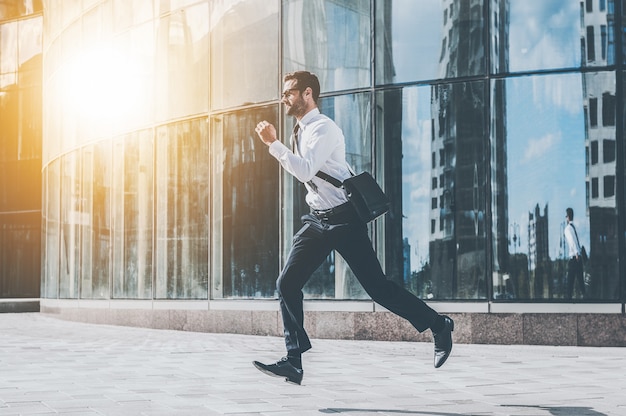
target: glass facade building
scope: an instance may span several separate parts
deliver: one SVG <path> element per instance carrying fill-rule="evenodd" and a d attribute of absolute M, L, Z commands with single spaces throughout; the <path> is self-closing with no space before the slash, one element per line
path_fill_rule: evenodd
<path fill-rule="evenodd" d="M 78 305 L 82 301 L 184 301 L 210 309 L 226 304 L 243 310 L 276 298 L 275 280 L 306 208 L 302 186 L 280 168 L 253 131 L 257 122 L 264 119 L 278 126 L 280 139 L 287 140 L 294 121 L 285 116 L 280 101 L 283 74 L 302 68 L 318 74 L 322 86 L 321 111 L 335 120 L 345 133 L 348 159 L 355 170 L 371 170 L 392 201 L 391 213 L 370 225 L 371 237 L 388 278 L 450 312 L 509 310 L 533 312 L 550 303 L 556 311 L 598 309 L 620 313 L 626 300 L 624 133 L 624 65 L 626 49 L 623 0 L 46 0 L 0 3 L 0 101 L 2 189 L 0 212 L 3 255 L 38 269 L 43 306 Z M 340 255 L 331 254 L 305 287 L 305 299 L 354 301 L 328 307 L 333 310 L 371 303 Z M 565 210 L 573 207 L 579 238 L 590 254 L 585 269 L 585 296 L 577 289 L 570 298 L 567 289 L 568 248 L 564 238 Z M 25 168 L 35 184 L 34 169 L 41 169 L 40 194 L 14 198 L 26 192 L 17 172 Z M 41 248 L 41 259 L 20 259 L 20 243 L 31 253 Z M 28 136 L 40 130 L 40 142 Z"/>
<path fill-rule="evenodd" d="M 1 299 L 38 299 L 40 295 L 41 214 L 42 120 L 42 36 L 43 22 L 41 1 L 0 1 L 0 310 L 3 310 Z"/>

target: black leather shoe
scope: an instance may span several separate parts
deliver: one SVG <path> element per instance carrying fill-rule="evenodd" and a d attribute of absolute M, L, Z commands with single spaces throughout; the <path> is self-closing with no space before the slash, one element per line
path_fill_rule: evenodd
<path fill-rule="evenodd" d="M 433 333 L 435 346 L 434 357 L 434 367 L 437 368 L 441 367 L 447 360 L 451 352 L 453 343 L 452 340 L 452 332 L 454 329 L 454 321 L 449 317 L 444 315 L 445 325 L 443 329 L 437 333 Z"/>
<path fill-rule="evenodd" d="M 280 377 L 285 377 L 285 381 L 291 383 L 299 385 L 301 384 L 303 377 L 303 370 L 295 367 L 288 361 L 287 357 L 283 357 L 281 360 L 273 364 L 266 365 L 257 361 L 253 361 L 253 365 L 262 372 L 271 376 Z"/>

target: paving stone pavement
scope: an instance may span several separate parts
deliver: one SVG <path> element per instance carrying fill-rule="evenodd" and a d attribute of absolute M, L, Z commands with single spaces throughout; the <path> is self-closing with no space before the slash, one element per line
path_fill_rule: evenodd
<path fill-rule="evenodd" d="M 463 415 L 564 416 L 626 415 L 626 348 L 612 348 L 480 345 L 455 344 L 452 355 L 441 369 L 433 369 L 433 345 L 429 343 L 331 340 L 313 339 L 313 349 L 304 356 L 305 376 L 302 386 L 291 385 L 278 378 L 267 377 L 250 364 L 253 359 L 270 362 L 280 358 L 284 349 L 282 338 L 225 334 L 197 333 L 88 324 L 64 321 L 42 314 L 0 314 L 0 415 L 264 415 L 273 416 L 292 415 L 395 416 L 414 415 L 457 416 Z"/>

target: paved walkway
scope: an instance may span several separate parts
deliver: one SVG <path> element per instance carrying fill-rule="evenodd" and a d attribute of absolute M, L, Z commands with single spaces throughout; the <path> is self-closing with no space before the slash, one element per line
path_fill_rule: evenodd
<path fill-rule="evenodd" d="M 314 349 L 305 355 L 305 376 L 302 386 L 291 385 L 279 379 L 266 376 L 252 366 L 251 360 L 272 361 L 281 357 L 283 343 L 281 338 L 220 334 L 194 333 L 96 325 L 68 322 L 40 314 L 0 314 L 0 415 L 240 415 L 297 416 L 335 414 L 347 416 L 459 415 L 574 416 L 626 415 L 626 349 L 529 346 L 455 345 L 452 356 L 442 368 L 435 370 L 432 365 L 433 346 L 429 343 L 323 340 L 313 340 Z"/>

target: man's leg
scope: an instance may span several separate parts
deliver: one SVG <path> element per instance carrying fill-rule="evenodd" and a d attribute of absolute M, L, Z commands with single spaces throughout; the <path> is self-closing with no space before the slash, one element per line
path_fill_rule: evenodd
<path fill-rule="evenodd" d="M 570 259 L 569 261 L 568 259 L 567 270 L 567 298 L 568 300 L 572 299 L 573 295 L 574 282 L 576 277 L 575 272 L 575 259 Z"/>
<path fill-rule="evenodd" d="M 583 263 L 581 258 L 579 258 L 576 262 L 576 277 L 578 281 L 581 295 L 583 297 L 585 297 L 586 293 L 584 278 L 584 276 Z"/>
<path fill-rule="evenodd" d="M 410 292 L 386 278 L 367 234 L 367 228 L 358 224 L 350 224 L 345 227 L 345 233 L 343 229 L 338 239 L 337 250 L 346 261 L 365 290 L 373 300 L 394 313 L 408 320 L 418 331 L 422 332 L 436 324 L 439 314 Z"/>
<path fill-rule="evenodd" d="M 304 328 L 303 297 L 302 289 L 313 273 L 330 253 L 331 248 L 319 230 L 312 230 L 313 225 L 306 223 L 294 237 L 293 244 L 285 265 L 277 280 L 277 287 L 284 327 L 287 352 L 293 355 L 302 353 L 311 348 L 311 344 Z"/>
<path fill-rule="evenodd" d="M 404 288 L 387 279 L 383 272 L 368 235 L 366 226 L 358 223 L 353 223 L 336 230 L 337 250 L 345 259 L 361 284 L 373 300 L 394 313 L 406 319 L 421 333 L 430 327 L 435 339 L 435 367 L 440 367 L 447 359 L 452 348 L 452 340 L 451 333 L 454 327 L 454 323 L 449 317 L 440 315 L 420 299 Z"/>
<path fill-rule="evenodd" d="M 254 365 L 260 370 L 270 375 L 284 377 L 288 382 L 300 384 L 303 376 L 301 360 L 301 354 L 311 348 L 310 341 L 304 327 L 303 298 L 302 289 L 312 274 L 319 266 L 329 253 L 331 249 L 321 230 L 312 228 L 316 226 L 306 223 L 294 237 L 293 244 L 286 263 L 277 281 L 277 286 L 284 329 L 287 356 L 277 363 L 268 365 L 255 361 Z"/>

